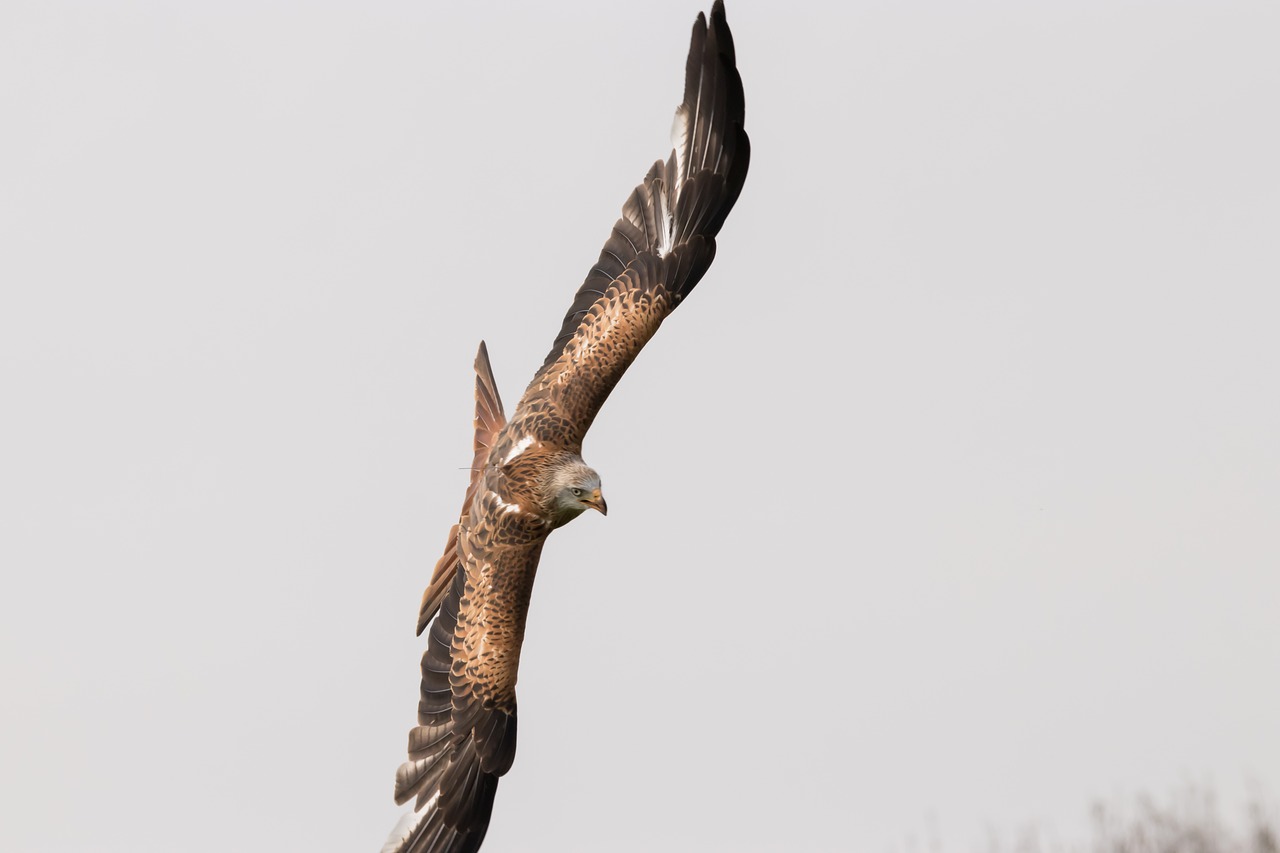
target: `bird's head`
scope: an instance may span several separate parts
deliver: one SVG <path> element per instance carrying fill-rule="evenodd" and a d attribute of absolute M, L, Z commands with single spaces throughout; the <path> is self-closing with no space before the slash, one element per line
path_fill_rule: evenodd
<path fill-rule="evenodd" d="M 552 468 L 546 482 L 546 502 L 557 525 L 566 523 L 588 509 L 595 509 L 607 515 L 607 505 L 602 495 L 599 474 L 584 463 L 580 457 L 572 456 L 564 459 Z"/>

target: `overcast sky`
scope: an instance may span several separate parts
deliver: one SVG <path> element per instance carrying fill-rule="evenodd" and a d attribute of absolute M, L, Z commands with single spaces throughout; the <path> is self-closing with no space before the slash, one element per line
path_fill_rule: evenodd
<path fill-rule="evenodd" d="M 1273 2 L 861 2 L 781 4 L 730 2 L 753 148 L 751 171 L 709 274 L 627 374 L 586 441 L 612 510 L 556 533 L 544 553 L 522 658 L 520 752 L 500 788 L 486 851 L 895 851 L 933 831 L 955 852 L 1035 820 L 1063 837 L 1084 837 L 1089 801 L 1200 782 L 1221 791 L 1229 818 L 1252 785 L 1280 793 L 1280 156 L 1280 6 Z M 397 818 L 391 786 L 418 700 L 416 606 L 461 500 L 470 459 L 471 359 L 485 337 L 508 408 L 519 398 L 633 185 L 667 149 L 696 2 L 530 4 L 9 2 L 0 4 L 0 792 L 0 849 L 17 852 L 376 851 Z"/>

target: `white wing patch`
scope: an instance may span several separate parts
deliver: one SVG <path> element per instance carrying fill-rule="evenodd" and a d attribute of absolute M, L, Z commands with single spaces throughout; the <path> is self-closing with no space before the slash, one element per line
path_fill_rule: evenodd
<path fill-rule="evenodd" d="M 676 159 L 676 179 L 675 186 L 668 188 L 673 198 L 678 198 L 688 169 L 687 156 L 691 133 L 691 118 L 687 105 L 683 104 L 676 110 L 671 133 L 671 141 Z"/>
<path fill-rule="evenodd" d="M 671 251 L 673 242 L 674 218 L 669 208 L 668 199 L 668 188 L 663 186 L 659 188 L 659 216 L 662 232 L 657 250 L 659 257 L 664 257 Z"/>
<path fill-rule="evenodd" d="M 518 513 L 523 512 L 523 508 L 517 503 L 509 503 L 503 500 L 499 495 L 492 491 L 486 493 L 491 496 L 497 507 L 505 514 Z"/>
<path fill-rule="evenodd" d="M 396 853 L 404 843 L 418 828 L 421 823 L 429 817 L 437 802 L 440 794 L 438 789 L 420 809 L 407 812 L 400 818 L 382 849 L 382 853 Z"/>
<path fill-rule="evenodd" d="M 504 465 L 510 464 L 516 458 L 535 442 L 534 436 L 526 435 L 517 442 L 504 459 L 501 464 Z"/>

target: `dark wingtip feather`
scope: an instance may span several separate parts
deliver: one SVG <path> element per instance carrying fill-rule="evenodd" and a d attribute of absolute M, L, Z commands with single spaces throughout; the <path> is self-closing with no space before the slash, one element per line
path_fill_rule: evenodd
<path fill-rule="evenodd" d="M 651 226 L 661 220 L 663 192 L 668 210 L 678 211 L 671 228 L 675 241 L 670 254 L 693 250 L 692 236 L 705 238 L 704 249 L 714 250 L 714 240 L 741 193 L 749 164 L 749 144 L 745 130 L 745 102 L 734 43 L 721 0 L 715 0 L 709 16 L 699 13 L 692 29 L 686 63 L 682 103 L 677 108 L 677 121 L 686 131 L 662 169 L 653 169 L 630 197 L 600 257 L 576 295 L 542 368 L 552 365 L 584 322 L 590 308 L 611 283 L 643 253 L 662 254 L 662 230 Z M 711 259 L 676 266 L 698 273 L 686 279 L 661 282 L 678 302 L 694 288 Z M 705 172 L 709 177 L 696 181 Z"/>
<path fill-rule="evenodd" d="M 711 11 L 711 19 L 712 25 L 718 33 L 721 52 L 725 55 L 732 66 L 736 60 L 732 36 L 727 23 L 724 5 L 722 0 L 717 0 L 713 4 Z"/>

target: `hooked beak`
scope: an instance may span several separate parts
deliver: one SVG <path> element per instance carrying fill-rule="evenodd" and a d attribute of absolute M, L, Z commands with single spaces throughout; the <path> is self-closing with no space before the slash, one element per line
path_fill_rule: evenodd
<path fill-rule="evenodd" d="M 583 499 L 583 503 L 589 507 L 597 510 L 603 515 L 607 516 L 607 506 L 600 489 L 594 489 L 589 497 Z"/>

